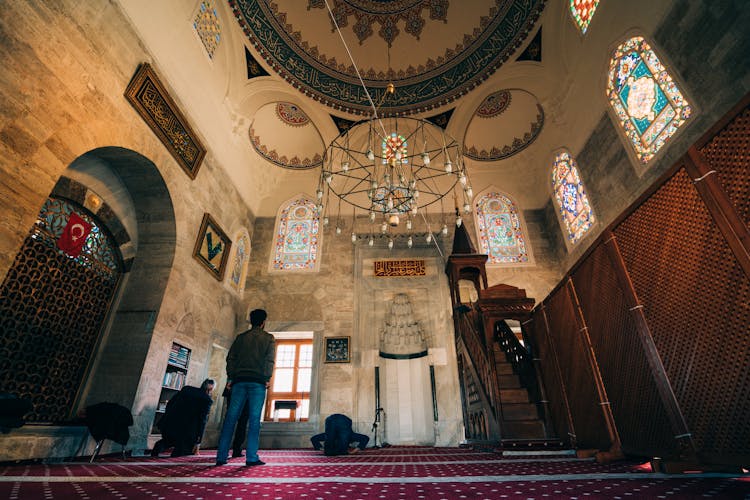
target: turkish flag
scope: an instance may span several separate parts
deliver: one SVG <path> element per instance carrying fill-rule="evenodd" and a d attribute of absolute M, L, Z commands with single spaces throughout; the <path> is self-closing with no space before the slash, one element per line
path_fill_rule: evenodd
<path fill-rule="evenodd" d="M 66 253 L 74 257 L 79 256 L 86 239 L 92 228 L 92 225 L 83 220 L 77 213 L 71 212 L 69 219 L 60 237 L 57 241 L 57 246 Z"/>

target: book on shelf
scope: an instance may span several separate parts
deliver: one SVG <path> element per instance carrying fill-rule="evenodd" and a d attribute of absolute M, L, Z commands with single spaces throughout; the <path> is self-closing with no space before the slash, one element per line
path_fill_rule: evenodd
<path fill-rule="evenodd" d="M 186 374 L 182 372 L 173 371 L 175 372 L 166 372 L 164 376 L 163 383 L 162 385 L 165 387 L 178 390 L 184 386 Z"/>

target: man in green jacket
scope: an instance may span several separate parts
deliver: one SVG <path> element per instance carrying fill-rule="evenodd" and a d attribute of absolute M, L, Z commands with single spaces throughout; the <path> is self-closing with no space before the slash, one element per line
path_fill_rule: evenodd
<path fill-rule="evenodd" d="M 233 343 L 227 356 L 227 374 L 231 384 L 232 397 L 225 418 L 219 441 L 216 460 L 216 465 L 223 465 L 227 463 L 229 448 L 237 421 L 244 405 L 248 408 L 249 417 L 246 452 L 246 466 L 265 465 L 258 455 L 261 411 L 265 400 L 266 392 L 274 367 L 276 347 L 274 336 L 263 330 L 267 316 L 266 310 L 256 309 L 250 313 L 251 329 L 239 335 Z"/>

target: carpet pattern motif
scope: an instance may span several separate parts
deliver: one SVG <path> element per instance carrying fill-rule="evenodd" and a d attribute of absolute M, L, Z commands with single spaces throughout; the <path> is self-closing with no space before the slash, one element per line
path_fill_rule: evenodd
<path fill-rule="evenodd" d="M 104 498 L 127 499 L 297 499 L 469 499 L 620 498 L 625 499 L 648 498 L 678 499 L 691 498 L 750 498 L 750 475 L 713 473 L 674 475 L 653 473 L 647 463 L 629 461 L 606 465 L 564 454 L 511 456 L 453 448 L 407 447 L 391 447 L 340 457 L 327 457 L 313 450 L 261 450 L 260 456 L 268 464 L 257 467 L 245 467 L 243 458 L 232 459 L 226 466 L 214 466 L 215 453 L 209 449 L 196 456 L 153 459 L 142 457 L 121 458 L 101 457 L 93 465 L 83 461 L 54 464 L 24 464 L 0 466 L 0 498 L 17 499 L 93 499 Z"/>

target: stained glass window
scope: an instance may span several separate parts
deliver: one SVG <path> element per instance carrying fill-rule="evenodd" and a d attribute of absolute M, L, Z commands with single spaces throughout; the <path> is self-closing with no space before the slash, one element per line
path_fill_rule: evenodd
<path fill-rule="evenodd" d="M 581 31 L 581 32 L 585 34 L 594 14 L 600 0 L 570 0 L 570 10 L 576 24 Z"/>
<path fill-rule="evenodd" d="M 496 192 L 488 192 L 479 198 L 475 203 L 475 211 L 481 252 L 488 255 L 488 264 L 528 263 L 529 259 L 525 237 L 522 230 L 521 223 L 517 207 L 508 197 Z"/>
<path fill-rule="evenodd" d="M 386 139 L 382 141 L 381 147 L 382 151 L 382 163 L 387 165 L 389 158 L 395 158 L 403 164 L 408 163 L 408 146 L 407 141 L 404 136 L 393 132 Z"/>
<path fill-rule="evenodd" d="M 318 257 L 319 223 L 319 215 L 316 205 L 310 200 L 303 198 L 298 198 L 288 203 L 282 210 L 279 217 L 275 239 L 275 251 L 273 263 L 273 269 L 280 270 L 314 270 Z"/>
<path fill-rule="evenodd" d="M 552 182 L 553 190 L 566 231 L 566 237 L 571 244 L 576 244 L 592 226 L 595 220 L 584 186 L 580 178 L 575 160 L 566 152 L 562 152 L 555 157 L 552 175 Z"/>
<path fill-rule="evenodd" d="M 221 28 L 216 10 L 209 1 L 202 1 L 194 19 L 193 25 L 210 58 L 213 58 L 214 53 L 219 44 L 221 37 Z"/>
<path fill-rule="evenodd" d="M 236 240 L 234 254 L 231 265 L 230 283 L 236 290 L 241 291 L 244 289 L 244 282 L 249 255 L 249 240 L 246 234 L 241 234 Z"/>
<path fill-rule="evenodd" d="M 640 162 L 644 164 L 651 160 L 664 144 L 691 115 L 692 109 L 665 68 L 647 42 L 641 37 L 634 37 L 619 46 L 614 52 L 610 62 L 607 92 L 608 98 L 626 135 L 631 143 Z"/>
<path fill-rule="evenodd" d="M 48 245 L 55 247 L 57 251 L 76 261 L 83 266 L 89 267 L 100 274 L 114 279 L 120 272 L 119 262 L 120 258 L 109 239 L 102 231 L 93 218 L 83 210 L 62 199 L 48 198 L 45 202 L 36 221 L 32 238 L 38 239 Z M 86 222 L 91 225 L 91 229 L 86 239 L 80 254 L 76 257 L 70 256 L 55 246 L 61 236 L 73 211 Z"/>

